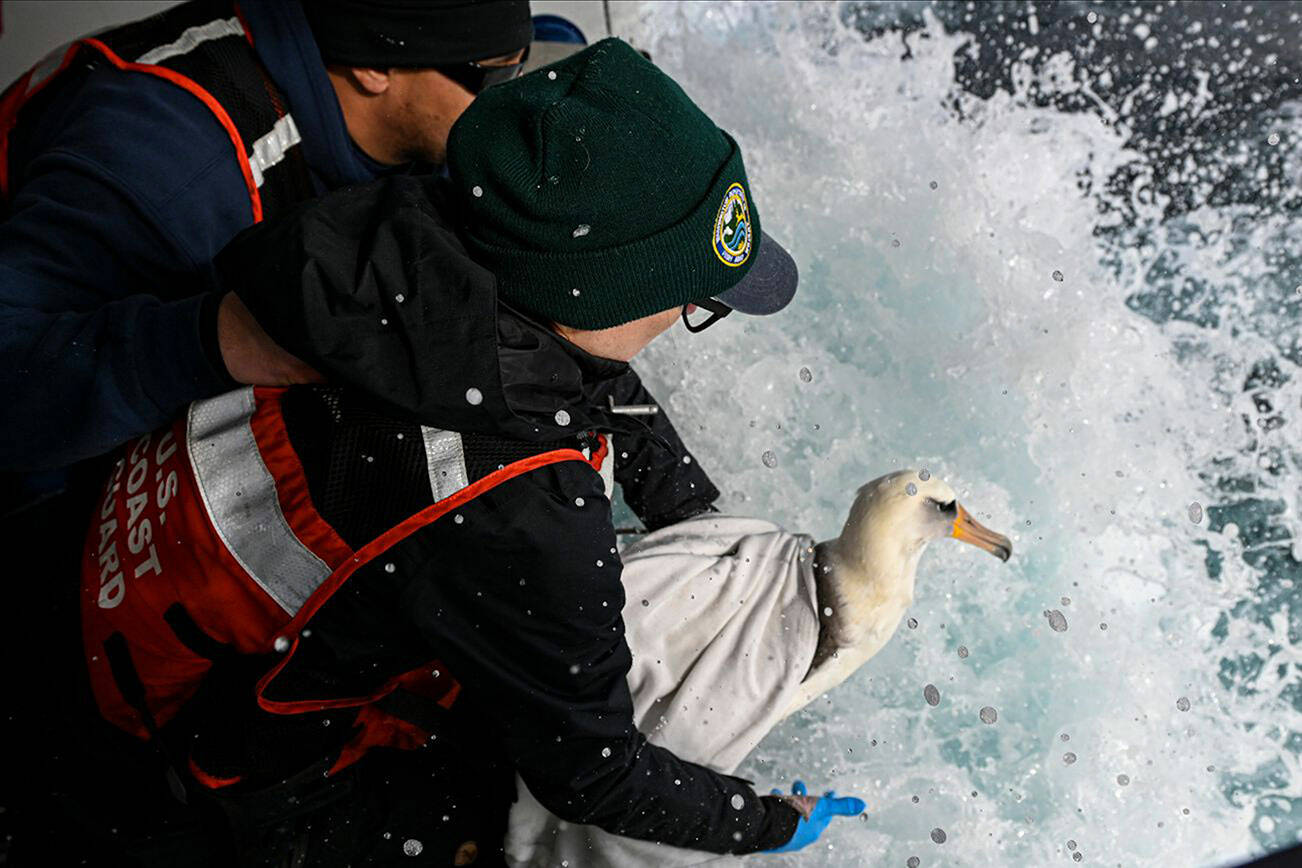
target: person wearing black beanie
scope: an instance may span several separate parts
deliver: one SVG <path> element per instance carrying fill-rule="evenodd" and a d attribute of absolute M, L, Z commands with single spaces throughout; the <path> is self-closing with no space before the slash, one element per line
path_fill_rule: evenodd
<path fill-rule="evenodd" d="M 444 162 L 447 136 L 454 122 L 484 87 L 519 75 L 534 31 L 527 0 L 303 0 L 303 7 L 353 141 L 372 159 L 386 165 L 420 162 L 438 165 Z"/>

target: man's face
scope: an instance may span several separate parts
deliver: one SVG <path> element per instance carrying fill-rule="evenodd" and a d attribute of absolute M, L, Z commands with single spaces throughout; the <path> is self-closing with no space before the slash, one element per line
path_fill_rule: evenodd
<path fill-rule="evenodd" d="M 679 316 L 682 307 L 675 307 L 664 311 L 607 329 L 595 330 L 576 329 L 557 324 L 554 328 L 561 336 L 590 353 L 599 357 L 626 362 L 630 360 L 656 337 L 671 327 Z"/>
<path fill-rule="evenodd" d="M 423 161 L 438 164 L 445 162 L 447 140 L 452 126 L 476 96 L 456 82 L 434 69 L 392 69 L 390 74 L 391 111 L 385 121 L 394 127 L 393 132 L 404 162 Z M 482 66 L 508 66 L 519 62 L 524 54 L 522 50 L 509 55 L 477 61 Z"/>

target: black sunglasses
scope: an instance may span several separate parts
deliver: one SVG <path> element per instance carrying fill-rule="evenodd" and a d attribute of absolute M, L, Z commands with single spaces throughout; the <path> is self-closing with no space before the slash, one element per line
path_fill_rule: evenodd
<path fill-rule="evenodd" d="M 688 305 L 684 305 L 681 314 L 684 325 L 691 333 L 698 333 L 705 330 L 730 314 L 733 309 L 726 304 L 713 298 L 700 300 L 692 303 L 697 307 L 709 312 L 709 316 L 695 325 L 688 316 Z"/>
<path fill-rule="evenodd" d="M 485 65 L 475 61 L 456 64 L 436 65 L 431 68 L 457 83 L 471 93 L 477 95 L 488 87 L 514 79 L 520 75 L 529 56 L 529 48 L 525 47 L 523 54 L 518 62 L 505 65 Z"/>

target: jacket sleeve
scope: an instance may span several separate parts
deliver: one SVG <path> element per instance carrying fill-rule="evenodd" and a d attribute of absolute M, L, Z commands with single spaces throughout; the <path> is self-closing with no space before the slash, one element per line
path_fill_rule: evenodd
<path fill-rule="evenodd" d="M 655 530 L 704 512 L 713 511 L 719 492 L 694 456 L 690 453 L 667 416 L 664 406 L 655 415 L 643 417 L 649 429 L 646 436 L 619 435 L 615 439 L 615 476 L 625 501 L 643 522 L 648 530 Z M 631 369 L 612 383 L 609 398 L 617 405 L 640 405 L 657 404 L 636 373 Z"/>
<path fill-rule="evenodd" d="M 220 392 L 231 384 L 216 348 L 216 297 L 209 291 L 215 284 L 200 271 L 207 233 L 228 237 L 252 217 L 229 213 L 238 203 L 213 191 L 239 175 L 227 141 L 224 162 L 206 148 L 223 144 L 208 133 L 199 103 L 172 87 L 198 108 L 180 105 L 176 119 L 152 95 L 163 84 L 110 81 L 66 104 L 57 101 L 45 111 L 72 117 L 64 123 L 52 116 L 49 135 L 26 140 L 35 157 L 21 162 L 20 184 L 0 229 L 0 403 L 7 419 L 0 437 L 0 469 L 22 471 L 60 467 L 102 453 L 133 436 L 165 424 L 190 401 Z M 193 139 L 180 160 L 172 144 L 178 135 Z M 118 89 L 142 105 L 118 107 Z M 135 163 L 161 162 L 165 151 L 170 162 L 159 170 Z M 132 173 L 155 177 L 146 190 Z M 105 129 L 117 134 L 116 144 L 106 141 Z M 192 215 L 183 221 L 168 218 L 176 214 Z"/>
<path fill-rule="evenodd" d="M 712 852 L 746 853 L 778 847 L 789 840 L 799 819 L 795 811 L 775 798 L 758 796 L 746 782 L 696 765 L 650 743 L 635 729 L 632 700 L 625 678 L 632 661 L 620 613 L 624 602 L 614 535 L 598 475 L 578 461 L 546 466 L 486 492 L 458 509 L 451 532 L 465 539 L 441 538 L 441 550 L 427 553 L 428 573 L 409 583 L 403 605 L 467 691 L 474 691 L 502 728 L 507 751 L 530 790 L 544 806 L 566 821 L 596 825 L 610 833 Z"/>

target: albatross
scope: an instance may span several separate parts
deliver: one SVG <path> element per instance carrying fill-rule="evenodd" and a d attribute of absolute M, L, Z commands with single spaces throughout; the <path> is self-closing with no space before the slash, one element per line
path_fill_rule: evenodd
<path fill-rule="evenodd" d="M 839 537 L 821 542 L 762 520 L 708 513 L 647 535 L 622 552 L 626 601 L 622 612 L 633 661 L 628 677 L 637 725 L 648 738 L 685 758 L 730 774 L 776 724 L 849 678 L 891 639 L 912 602 L 919 561 L 930 542 L 947 537 L 968 543 L 1006 561 L 1013 551 L 1009 539 L 981 525 L 959 502 L 950 486 L 925 471 L 903 470 L 876 479 L 859 488 Z M 610 835 L 595 827 L 567 824 L 545 810 L 517 780 L 520 796 L 511 813 L 506 852 L 512 866 L 581 865 L 587 868 L 719 864 L 730 858 Z"/>

